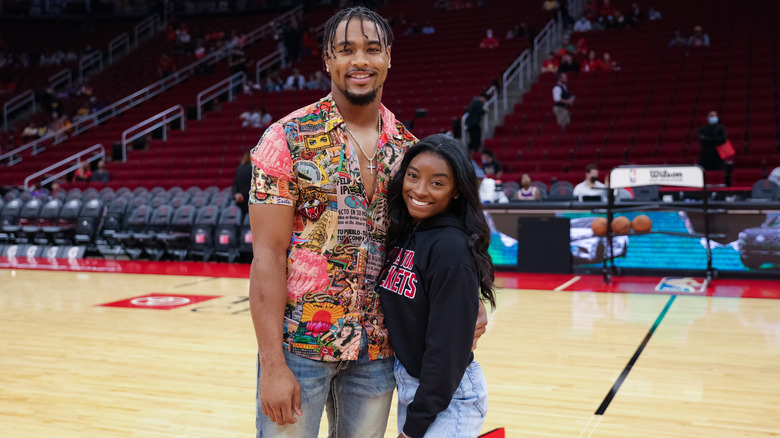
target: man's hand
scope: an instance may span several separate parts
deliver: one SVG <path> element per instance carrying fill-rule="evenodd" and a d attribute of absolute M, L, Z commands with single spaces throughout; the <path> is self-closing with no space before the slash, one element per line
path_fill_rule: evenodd
<path fill-rule="evenodd" d="M 261 367 L 260 389 L 262 412 L 269 417 L 272 422 L 276 422 L 279 426 L 283 426 L 287 424 L 293 424 L 298 422 L 294 415 L 302 416 L 301 401 L 301 387 L 293 374 L 285 364 L 277 367 Z"/>
<path fill-rule="evenodd" d="M 244 197 L 242 193 L 235 193 L 234 196 L 234 200 L 239 203 L 243 202 L 245 198 Z"/>
<path fill-rule="evenodd" d="M 479 306 L 478 315 L 475 329 L 475 333 L 472 347 L 472 351 L 477 348 L 477 343 L 479 339 L 486 331 L 486 327 L 488 323 L 487 311 L 484 304 L 480 299 Z"/>

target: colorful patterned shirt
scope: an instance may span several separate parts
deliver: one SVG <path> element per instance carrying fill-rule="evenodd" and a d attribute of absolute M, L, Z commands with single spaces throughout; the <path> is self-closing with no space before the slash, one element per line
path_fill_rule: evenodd
<path fill-rule="evenodd" d="M 379 112 L 383 122 L 376 165 L 376 185 L 374 197 L 369 204 L 363 185 L 356 151 L 348 140 L 341 115 L 330 95 L 316 103 L 293 112 L 268 128 L 251 154 L 253 172 L 249 203 L 287 205 L 294 208 L 294 229 L 287 255 L 287 304 L 285 312 L 284 345 L 290 352 L 311 359 L 325 361 L 357 360 L 362 336 L 368 336 L 369 358 L 373 360 L 392 356 L 383 314 L 375 284 L 384 259 L 388 216 L 387 190 L 390 179 L 407 148 L 418 140 L 382 105 Z"/>

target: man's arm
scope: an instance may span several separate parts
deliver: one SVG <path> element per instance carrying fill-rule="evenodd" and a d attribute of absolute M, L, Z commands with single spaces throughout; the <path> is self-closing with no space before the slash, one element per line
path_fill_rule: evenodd
<path fill-rule="evenodd" d="M 479 303 L 478 312 L 473 343 L 472 346 L 472 352 L 477 348 L 477 343 L 480 337 L 485 333 L 488 322 L 487 310 L 483 302 L 480 299 Z"/>
<path fill-rule="evenodd" d="M 297 421 L 293 414 L 302 415 L 300 397 L 301 387 L 286 363 L 283 353 L 283 320 L 287 297 L 286 273 L 287 269 L 287 251 L 293 231 L 293 210 L 290 206 L 251 204 L 249 210 L 253 244 L 253 258 L 250 274 L 249 296 L 250 308 L 258 345 L 261 374 L 259 385 L 262 412 L 279 425 L 292 424 Z"/>

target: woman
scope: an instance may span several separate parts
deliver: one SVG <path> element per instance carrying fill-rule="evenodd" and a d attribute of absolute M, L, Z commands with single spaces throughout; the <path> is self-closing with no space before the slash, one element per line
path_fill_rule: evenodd
<path fill-rule="evenodd" d="M 529 174 L 525 173 L 521 175 L 520 183 L 520 187 L 515 195 L 516 199 L 524 201 L 533 201 L 538 200 L 542 197 L 539 189 L 531 184 L 531 178 Z"/>
<path fill-rule="evenodd" d="M 476 173 L 460 142 L 439 133 L 421 141 L 409 149 L 388 188 L 388 198 L 391 222 L 387 241 L 388 255 L 378 285 L 390 338 L 396 356 L 395 373 L 399 393 L 398 416 L 399 437 L 475 437 L 479 434 L 487 406 L 487 385 L 479 364 L 473 361 L 472 342 L 480 297 L 495 306 L 493 265 L 488 252 L 490 233 L 482 212 L 478 194 Z"/>
<path fill-rule="evenodd" d="M 92 174 L 89 163 L 85 161 L 80 164 L 80 166 L 75 172 L 73 176 L 73 182 L 88 182 L 91 180 Z"/>

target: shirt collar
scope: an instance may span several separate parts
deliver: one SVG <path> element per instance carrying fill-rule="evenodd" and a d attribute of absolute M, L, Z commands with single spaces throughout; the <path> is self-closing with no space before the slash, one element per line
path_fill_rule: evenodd
<path fill-rule="evenodd" d="M 399 141 L 404 137 L 399 131 L 396 118 L 392 112 L 380 103 L 380 114 L 382 118 L 382 133 L 380 137 L 380 147 L 389 142 L 392 137 Z M 330 131 L 344 123 L 344 121 L 330 93 L 318 102 L 312 111 L 326 111 L 326 131 Z"/>

